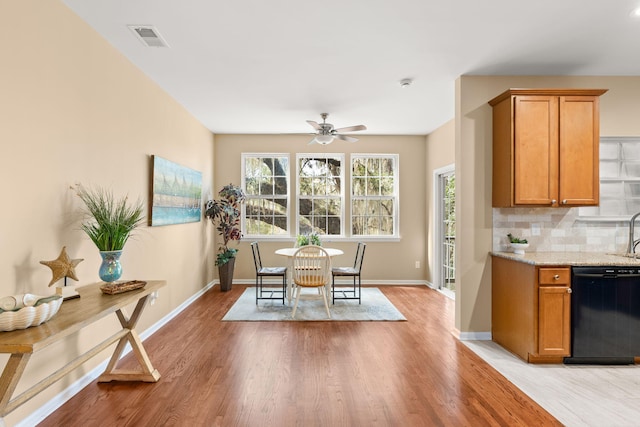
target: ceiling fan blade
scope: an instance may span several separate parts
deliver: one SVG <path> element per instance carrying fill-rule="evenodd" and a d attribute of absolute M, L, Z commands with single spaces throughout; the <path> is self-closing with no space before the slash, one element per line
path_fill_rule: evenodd
<path fill-rule="evenodd" d="M 357 126 L 352 126 L 340 128 L 334 130 L 335 132 L 340 133 L 356 131 L 360 131 L 368 129 L 363 125 L 355 125 Z"/>
<path fill-rule="evenodd" d="M 321 126 L 315 121 L 309 120 L 307 120 L 307 124 L 308 122 L 313 128 L 317 130 L 321 130 Z"/>
<path fill-rule="evenodd" d="M 337 138 L 348 142 L 354 142 L 358 141 L 358 138 L 350 137 L 351 136 L 341 135 L 338 134 L 334 136 Z"/>
<path fill-rule="evenodd" d="M 315 137 L 306 145 L 310 145 L 317 144 L 317 142 L 315 138 Z"/>

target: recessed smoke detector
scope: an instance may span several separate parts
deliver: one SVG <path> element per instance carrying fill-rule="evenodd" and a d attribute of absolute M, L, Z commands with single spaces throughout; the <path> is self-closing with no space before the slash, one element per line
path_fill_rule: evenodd
<path fill-rule="evenodd" d="M 143 44 L 148 47 L 168 47 L 168 45 L 158 31 L 154 26 L 144 25 L 128 25 L 128 27 Z"/>
<path fill-rule="evenodd" d="M 400 80 L 400 84 L 401 88 L 405 88 L 409 87 L 412 83 L 412 79 L 408 78 L 407 78 Z"/>

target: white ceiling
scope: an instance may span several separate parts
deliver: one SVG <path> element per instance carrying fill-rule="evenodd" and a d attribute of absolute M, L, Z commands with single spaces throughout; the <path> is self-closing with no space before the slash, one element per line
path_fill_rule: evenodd
<path fill-rule="evenodd" d="M 358 134 L 426 134 L 453 118 L 455 79 L 461 75 L 640 75 L 640 19 L 629 16 L 640 0 L 331 0 L 319 2 L 300 0 L 63 0 L 68 6 L 214 133 L 309 133 L 313 131 L 305 120 L 321 121 L 320 112 L 330 112 L 329 121 L 337 127 L 365 124 L 369 129 Z M 126 26 L 131 25 L 153 25 L 169 44 L 170 48 L 146 48 Z M 414 80 L 412 86 L 402 89 L 399 82 L 406 77 Z"/>

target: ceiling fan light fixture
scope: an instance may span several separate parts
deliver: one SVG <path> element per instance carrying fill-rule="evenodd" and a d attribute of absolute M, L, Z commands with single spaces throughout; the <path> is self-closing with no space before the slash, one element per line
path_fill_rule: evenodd
<path fill-rule="evenodd" d="M 333 124 L 325 122 L 328 115 L 328 113 L 322 113 L 321 116 L 324 122 L 320 123 L 311 120 L 307 120 L 307 123 L 313 127 L 317 133 L 315 134 L 314 138 L 307 145 L 315 144 L 326 145 L 332 143 L 336 138 L 348 142 L 356 142 L 358 139 L 343 134 L 343 132 L 349 132 L 367 130 L 366 126 L 362 125 L 351 126 L 338 128 L 334 128 Z"/>
<path fill-rule="evenodd" d="M 315 138 L 316 142 L 322 145 L 326 145 L 334 141 L 334 136 L 332 135 L 317 135 Z"/>

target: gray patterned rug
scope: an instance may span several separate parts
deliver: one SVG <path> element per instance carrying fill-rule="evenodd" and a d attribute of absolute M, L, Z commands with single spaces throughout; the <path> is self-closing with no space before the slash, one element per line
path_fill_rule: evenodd
<path fill-rule="evenodd" d="M 393 305 L 378 288 L 362 287 L 362 301 L 359 305 L 357 300 L 336 300 L 335 305 L 330 303 L 331 319 L 328 319 L 322 300 L 300 300 L 295 318 L 291 319 L 291 313 L 293 306 L 293 299 L 290 305 L 277 300 L 260 300 L 256 306 L 255 297 L 255 287 L 249 287 L 244 292 L 222 319 L 224 321 L 323 321 L 327 320 L 340 321 L 405 321 L 406 319 Z"/>

